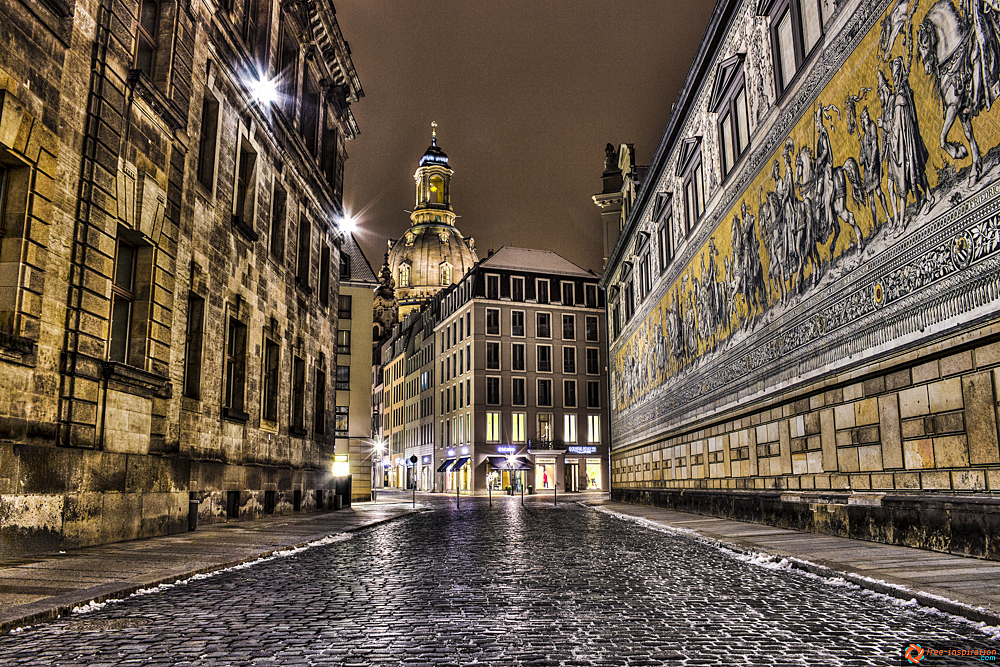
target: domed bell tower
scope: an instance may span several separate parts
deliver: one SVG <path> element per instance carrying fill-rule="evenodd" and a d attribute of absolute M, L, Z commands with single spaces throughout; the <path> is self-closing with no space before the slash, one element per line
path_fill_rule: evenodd
<path fill-rule="evenodd" d="M 436 122 L 432 122 L 432 142 L 421 159 L 417 170 L 414 175 L 416 187 L 416 206 L 410 217 L 412 225 L 429 224 L 442 224 L 453 226 L 456 218 L 451 204 L 450 193 L 450 183 L 453 172 L 449 166 L 448 157 L 436 143 Z"/>

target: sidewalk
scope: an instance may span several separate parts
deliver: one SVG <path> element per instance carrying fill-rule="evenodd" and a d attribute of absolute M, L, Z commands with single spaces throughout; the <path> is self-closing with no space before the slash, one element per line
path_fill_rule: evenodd
<path fill-rule="evenodd" d="M 192 532 L 68 550 L 64 552 L 0 559 L 0 634 L 17 627 L 45 621 L 70 612 L 74 607 L 113 598 L 123 598 L 138 590 L 233 566 L 267 556 L 276 551 L 301 546 L 334 534 L 352 532 L 414 513 L 409 503 L 395 497 L 382 499 L 378 504 L 358 503 L 345 510 L 269 517 L 202 526 Z"/>
<path fill-rule="evenodd" d="M 786 558 L 793 567 L 826 577 L 841 577 L 859 586 L 905 600 L 916 599 L 920 604 L 990 625 L 1000 625 L 1000 562 L 780 528 L 652 507 L 639 506 L 605 500 L 584 501 L 585 505 L 641 519 L 667 527 L 693 532 L 703 540 L 741 552 L 763 552 L 777 559 Z"/>

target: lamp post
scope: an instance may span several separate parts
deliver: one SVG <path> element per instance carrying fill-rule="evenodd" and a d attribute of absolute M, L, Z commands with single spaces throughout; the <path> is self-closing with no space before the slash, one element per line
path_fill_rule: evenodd
<path fill-rule="evenodd" d="M 372 471 L 372 477 L 371 481 L 372 485 L 372 492 L 373 504 L 377 504 L 376 471 L 381 469 L 382 461 L 382 457 L 383 441 L 379 438 L 373 442 Z"/>

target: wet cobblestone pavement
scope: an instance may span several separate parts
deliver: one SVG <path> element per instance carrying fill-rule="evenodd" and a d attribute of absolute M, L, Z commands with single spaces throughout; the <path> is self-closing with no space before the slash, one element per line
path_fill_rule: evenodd
<path fill-rule="evenodd" d="M 500 497 L 491 509 L 485 499 L 463 499 L 460 510 L 440 499 L 430 501 L 431 511 L 357 533 L 348 539 L 188 583 L 0 637 L 0 664 L 53 666 L 182 665 L 191 667 L 333 665 L 376 667 L 419 665 L 657 666 L 666 665 L 897 665 L 910 641 L 967 648 L 1000 646 L 968 623 L 797 572 L 764 568 L 687 537 L 654 530 L 568 502 L 555 507 L 535 499 L 522 509 L 518 498 Z M 951 663 L 928 657 L 922 665 L 973 664 L 970 657 Z"/>

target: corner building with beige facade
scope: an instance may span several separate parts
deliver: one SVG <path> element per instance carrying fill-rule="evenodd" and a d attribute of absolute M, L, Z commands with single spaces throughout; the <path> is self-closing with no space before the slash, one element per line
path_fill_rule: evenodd
<path fill-rule="evenodd" d="M 1000 141 L 1000 71 L 979 67 L 1000 45 L 997 23 L 985 19 L 990 2 L 720 0 L 602 280 L 607 289 L 611 348 L 613 498 L 834 534 L 1000 559 L 998 413 L 1000 373 L 1000 169 L 994 156 Z"/>
<path fill-rule="evenodd" d="M 237 0 L 199 2 L 77 0 L 34 2 L 15 0 L 0 7 L 9 38 L 0 49 L 0 373 L 4 399 L 0 406 L 0 541 L 6 553 L 101 543 L 188 530 L 192 511 L 202 523 L 329 507 L 333 503 L 334 393 L 342 189 L 346 144 L 358 131 L 349 105 L 364 95 L 330 1 L 288 5 Z"/>

